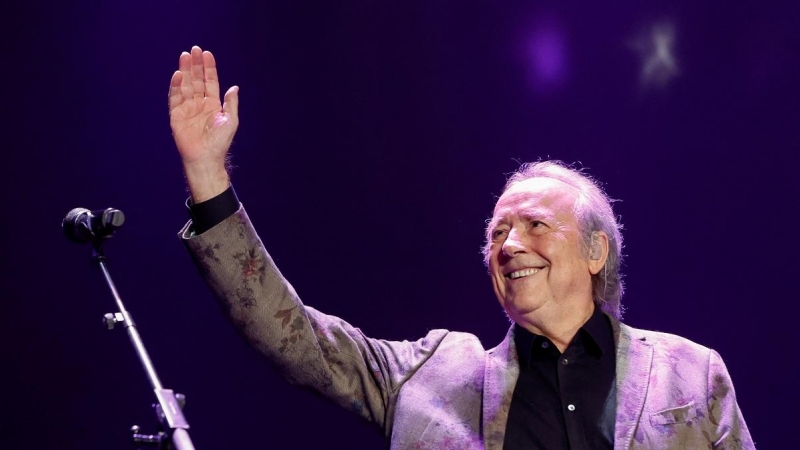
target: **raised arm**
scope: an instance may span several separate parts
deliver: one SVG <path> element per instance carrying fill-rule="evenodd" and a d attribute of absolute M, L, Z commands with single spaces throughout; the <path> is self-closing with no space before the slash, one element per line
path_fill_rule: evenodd
<path fill-rule="evenodd" d="M 268 254 L 241 205 L 239 210 L 203 233 L 196 234 L 191 222 L 179 234 L 229 319 L 246 341 L 274 364 L 290 382 L 315 390 L 340 405 L 381 426 L 388 437 L 391 433 L 393 408 L 400 386 L 423 365 L 447 334 L 444 330 L 432 330 L 426 337 L 414 342 L 390 342 L 368 338 L 361 331 L 338 318 L 326 315 L 304 305 L 291 286 L 282 276 Z M 238 125 L 238 87 L 229 88 L 221 105 L 215 59 L 211 54 L 193 46 L 191 52 L 180 55 L 179 70 L 172 75 L 169 98 L 171 128 L 183 163 L 193 202 L 199 203 L 210 199 L 225 191 L 229 185 L 226 163 L 227 153 Z"/>
<path fill-rule="evenodd" d="M 183 52 L 179 59 L 179 69 L 172 75 L 169 91 L 169 106 L 170 122 L 176 145 L 182 159 L 184 170 L 193 202 L 198 203 L 212 198 L 226 190 L 229 184 L 229 178 L 226 168 L 226 156 L 239 123 L 238 114 L 238 87 L 234 86 L 227 90 L 222 104 L 220 97 L 220 89 L 215 59 L 211 52 L 205 51 L 195 45 L 190 52 Z"/>

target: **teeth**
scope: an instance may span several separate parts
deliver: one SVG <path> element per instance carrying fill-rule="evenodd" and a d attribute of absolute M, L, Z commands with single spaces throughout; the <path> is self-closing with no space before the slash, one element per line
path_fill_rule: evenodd
<path fill-rule="evenodd" d="M 509 278 L 511 279 L 515 279 L 531 275 L 536 273 L 541 269 L 530 268 L 529 269 L 525 269 L 513 272 L 509 274 Z"/>

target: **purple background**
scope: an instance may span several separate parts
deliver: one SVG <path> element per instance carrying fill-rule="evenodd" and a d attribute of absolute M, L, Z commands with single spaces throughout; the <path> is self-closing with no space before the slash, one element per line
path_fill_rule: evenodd
<path fill-rule="evenodd" d="M 123 330 L 108 332 L 100 325 L 101 314 L 114 310 L 111 299 L 85 248 L 65 241 L 58 227 L 61 219 L 72 207 L 121 208 L 129 220 L 107 248 L 113 277 L 137 322 L 164 384 L 188 396 L 187 414 L 196 448 L 383 448 L 382 437 L 369 425 L 310 394 L 291 388 L 236 336 L 202 282 L 175 235 L 186 219 L 184 183 L 168 125 L 166 93 L 179 53 L 195 43 L 216 53 L 223 86 L 241 85 L 241 127 L 234 146 L 234 185 L 272 255 L 308 304 L 344 318 L 374 337 L 415 340 L 432 327 L 474 332 L 488 348 L 501 341 L 508 325 L 493 295 L 480 255 L 484 226 L 507 173 L 524 161 L 548 158 L 582 162 L 606 187 L 625 226 L 627 324 L 679 334 L 718 350 L 729 367 L 747 423 L 761 449 L 790 443 L 799 403 L 797 350 L 798 197 L 800 3 L 716 2 L 625 2 L 590 6 L 576 3 L 370 2 L 329 3 L 237 1 L 44 2 L 40 0 L 6 6 L 3 46 L 3 77 L 11 97 L 3 113 L 2 241 L 3 255 L 0 326 L 3 448 L 127 448 L 127 428 L 134 423 L 151 428 L 151 393 Z M 662 87 L 641 85 L 642 58 L 634 48 L 655 24 L 672 24 L 680 74 Z"/>

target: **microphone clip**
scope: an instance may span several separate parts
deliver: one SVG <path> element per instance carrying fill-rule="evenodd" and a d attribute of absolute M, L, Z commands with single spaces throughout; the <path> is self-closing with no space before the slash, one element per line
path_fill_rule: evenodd
<path fill-rule="evenodd" d="M 115 231 L 119 229 L 125 222 L 125 216 L 123 212 L 117 209 L 112 208 L 108 208 L 104 210 L 91 211 L 85 208 L 75 208 L 69 212 L 62 222 L 62 228 L 67 238 L 77 243 L 91 242 L 93 244 L 98 244 L 103 240 L 112 237 Z"/>

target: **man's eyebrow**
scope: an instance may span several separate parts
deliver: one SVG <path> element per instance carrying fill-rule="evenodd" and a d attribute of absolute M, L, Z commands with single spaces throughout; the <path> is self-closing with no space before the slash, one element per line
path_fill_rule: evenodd
<path fill-rule="evenodd" d="M 501 223 L 505 221 L 505 219 L 502 219 L 496 216 L 493 216 L 492 218 L 487 221 L 486 231 L 487 230 L 488 231 L 492 230 L 498 226 Z"/>
<path fill-rule="evenodd" d="M 555 218 L 551 211 L 543 208 L 531 207 L 527 207 L 529 208 L 524 208 L 519 211 L 519 216 L 527 218 L 538 218 L 554 220 Z"/>
<path fill-rule="evenodd" d="M 550 210 L 536 207 L 521 208 L 517 213 L 520 217 L 528 219 L 531 218 L 538 218 L 548 220 L 555 221 L 555 217 Z M 495 215 L 487 221 L 487 231 L 492 230 L 500 225 L 508 223 L 507 215 Z"/>

